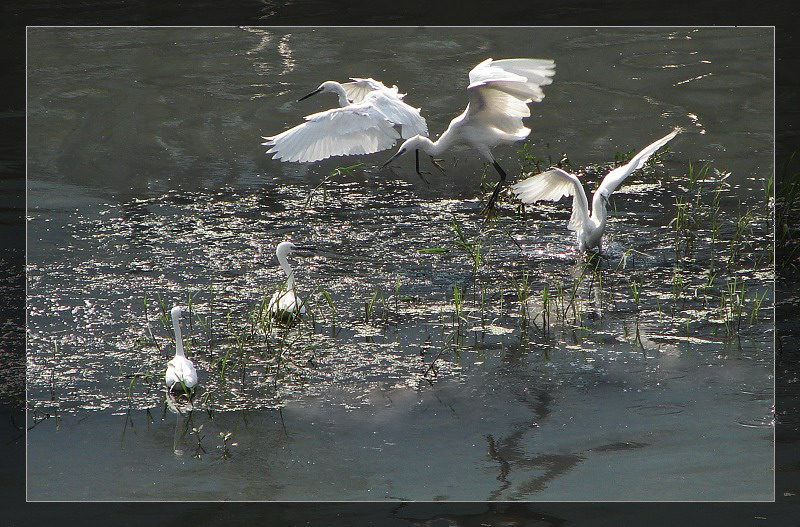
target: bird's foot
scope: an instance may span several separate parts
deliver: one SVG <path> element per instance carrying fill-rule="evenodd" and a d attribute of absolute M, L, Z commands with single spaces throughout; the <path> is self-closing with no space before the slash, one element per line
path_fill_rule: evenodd
<path fill-rule="evenodd" d="M 431 156 L 431 161 L 434 166 L 444 175 L 446 175 L 446 171 L 440 163 L 440 162 L 444 160 L 438 159 Z"/>
<path fill-rule="evenodd" d="M 490 199 L 488 203 L 485 205 L 481 211 L 481 215 L 483 216 L 484 220 L 484 225 L 486 225 L 489 221 L 497 218 L 497 210 L 493 203 L 496 200 Z"/>

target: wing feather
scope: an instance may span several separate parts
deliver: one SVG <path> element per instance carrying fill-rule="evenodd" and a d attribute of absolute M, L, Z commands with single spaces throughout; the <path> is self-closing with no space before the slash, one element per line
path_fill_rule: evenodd
<path fill-rule="evenodd" d="M 428 136 L 428 131 L 426 122 L 420 113 L 420 109 L 412 107 L 393 95 L 390 95 L 385 92 L 374 92 L 369 95 L 368 100 L 372 102 L 373 106 L 384 115 L 386 119 L 395 124 L 401 126 L 401 135 L 405 139 L 418 135 Z"/>
<path fill-rule="evenodd" d="M 466 114 L 467 120 L 477 119 L 489 124 L 516 139 L 526 138 L 530 130 L 523 126 L 522 119 L 530 116 L 529 103 L 541 101 L 544 96 L 541 86 L 550 84 L 555 71 L 555 61 L 543 59 L 508 59 L 498 60 L 486 59 L 471 70 L 469 74 L 470 83 L 467 88 L 470 102 Z"/>
<path fill-rule="evenodd" d="M 342 83 L 341 85 L 344 89 L 347 97 L 351 102 L 356 103 L 363 101 L 369 93 L 375 91 L 392 90 L 381 82 L 371 78 L 351 78 L 352 82 Z M 398 90 L 394 87 L 395 92 Z"/>
<path fill-rule="evenodd" d="M 306 117 L 306 122 L 274 136 L 264 138 L 262 145 L 272 147 L 266 152 L 272 154 L 275 159 L 296 162 L 313 162 L 330 157 L 372 153 L 391 148 L 400 136 L 383 114 L 368 104 L 360 103 L 316 113 Z"/>
<path fill-rule="evenodd" d="M 511 186 L 512 191 L 516 194 L 519 199 L 525 203 L 532 203 L 540 200 L 557 201 L 566 196 L 573 196 L 572 213 L 568 226 L 571 231 L 580 230 L 588 223 L 589 215 L 587 197 L 579 179 L 574 175 L 558 168 L 553 168 L 549 170 L 521 181 Z"/>
<path fill-rule="evenodd" d="M 610 195 L 632 172 L 641 168 L 651 156 L 683 130 L 677 127 L 670 133 L 647 146 L 638 153 L 625 165 L 616 168 L 607 174 L 595 193 L 605 190 L 606 195 Z"/>

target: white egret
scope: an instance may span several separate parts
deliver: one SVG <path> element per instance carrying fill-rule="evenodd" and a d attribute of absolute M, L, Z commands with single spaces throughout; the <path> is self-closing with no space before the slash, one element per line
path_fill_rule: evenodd
<path fill-rule="evenodd" d="M 197 385 L 198 379 L 196 370 L 194 364 L 185 356 L 180 325 L 180 321 L 185 312 L 183 308 L 179 306 L 174 306 L 171 311 L 171 315 L 175 337 L 176 352 L 174 358 L 169 361 L 165 374 L 165 383 L 170 391 L 183 391 L 186 389 L 191 390 Z"/>
<path fill-rule="evenodd" d="M 463 113 L 452 120 L 447 129 L 435 142 L 421 135 L 408 138 L 398 150 L 383 166 L 388 164 L 407 151 L 421 149 L 433 157 L 439 155 L 456 144 L 465 144 L 475 149 L 484 159 L 492 164 L 500 176 L 500 180 L 496 186 L 484 210 L 490 212 L 506 177 L 506 173 L 492 155 L 491 148 L 501 144 L 508 144 L 526 139 L 531 130 L 522 124 L 522 119 L 530 116 L 529 103 L 540 101 L 545 97 L 541 87 L 550 84 L 555 73 L 555 62 L 548 59 L 533 59 L 523 58 L 495 60 L 488 58 L 469 71 L 469 84 L 467 88 L 469 103 Z"/>
<path fill-rule="evenodd" d="M 614 169 L 607 174 L 593 195 L 591 215 L 589 210 L 587 197 L 578 177 L 559 168 L 554 168 L 512 185 L 512 190 L 523 203 L 530 203 L 540 200 L 558 201 L 562 196 L 573 196 L 573 211 L 567 227 L 576 233 L 579 251 L 595 248 L 602 251 L 602 237 L 606 227 L 607 213 L 606 209 L 610 194 L 633 172 L 642 167 L 651 156 L 679 133 L 682 129 L 678 127 L 665 136 L 649 145 L 638 153 L 626 164 Z"/>
<path fill-rule="evenodd" d="M 341 84 L 334 81 L 326 81 L 315 90 L 299 100 L 324 92 L 331 92 L 338 95 L 340 107 L 305 116 L 306 122 L 274 136 L 265 137 L 262 145 L 272 147 L 266 152 L 274 154 L 273 159 L 294 162 L 314 162 L 331 157 L 373 153 L 390 148 L 401 138 L 408 138 L 418 134 L 427 136 L 427 125 L 419 110 L 401 101 L 405 94 L 400 94 L 396 86 L 389 88 L 374 79 L 353 79 L 354 82 Z M 394 127 L 400 127 L 400 134 Z"/>
<path fill-rule="evenodd" d="M 284 286 L 273 294 L 268 305 L 268 312 L 274 316 L 279 317 L 292 317 L 306 313 L 305 303 L 297 295 L 294 275 L 294 271 L 288 261 L 288 257 L 294 250 L 314 250 L 310 247 L 300 247 L 287 240 L 278 244 L 275 251 L 280 266 L 283 270 L 287 278 Z"/>

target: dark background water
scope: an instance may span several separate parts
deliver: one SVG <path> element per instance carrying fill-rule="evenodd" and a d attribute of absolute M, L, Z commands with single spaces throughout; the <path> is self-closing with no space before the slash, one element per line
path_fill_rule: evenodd
<path fill-rule="evenodd" d="M 198 523 L 246 522 L 267 516 L 290 525 L 302 520 L 314 524 L 408 524 L 414 518 L 446 517 L 455 522 L 483 521 L 488 523 L 498 520 L 528 524 L 535 521 L 559 526 L 565 521 L 625 521 L 647 518 L 651 524 L 669 525 L 691 518 L 710 524 L 722 520 L 729 524 L 750 524 L 761 520 L 790 522 L 797 488 L 796 450 L 797 432 L 797 392 L 788 381 L 796 377 L 796 337 L 792 306 L 778 303 L 779 342 L 785 343 L 778 360 L 778 441 L 777 505 L 754 505 L 749 504 L 583 505 L 433 506 L 413 506 L 405 508 L 408 515 L 399 514 L 395 505 L 284 506 L 270 505 L 251 507 L 206 505 L 178 507 L 171 505 L 149 507 L 147 512 L 140 506 L 21 506 L 21 488 L 9 486 L 20 479 L 22 442 L 13 420 L 3 430 L 7 437 L 4 458 L 13 461 L 5 464 L 3 495 L 17 497 L 9 509 L 11 525 L 24 525 L 66 513 L 79 513 L 88 520 L 103 520 L 113 513 L 125 524 L 139 525 L 153 511 L 163 523 L 180 516 Z M 146 8 L 113 2 L 99 2 L 52 6 L 42 2 L 6 5 L 8 15 L 3 22 L 10 46 L 3 58 L 3 76 L 10 111 L 5 113 L 4 157 L 9 171 L 3 173 L 7 189 L 13 190 L 8 232 L 21 232 L 19 200 L 21 196 L 23 117 L 22 64 L 24 53 L 22 23 L 175 23 L 240 23 L 243 19 L 325 23 L 396 21 L 410 23 L 508 23 L 512 21 L 560 23 L 651 23 L 653 13 L 636 2 L 622 3 L 620 10 L 590 2 L 577 2 L 532 12 L 501 4 L 477 20 L 473 10 L 452 12 L 442 9 L 407 9 L 408 4 L 385 6 L 381 12 L 353 7 L 329 10 L 321 5 L 310 8 L 306 2 L 276 6 L 263 2 L 253 2 L 243 12 L 208 4 L 199 9 Z M 658 20 L 663 23 L 761 23 L 778 25 L 777 142 L 779 167 L 797 144 L 798 93 L 796 58 L 798 54 L 795 36 L 782 22 L 796 18 L 796 4 L 780 1 L 756 10 L 748 6 L 732 6 L 725 2 L 707 2 L 700 5 L 692 2 L 691 9 L 675 3 L 659 7 Z M 4 237 L 12 268 L 19 269 L 23 236 Z M 779 300 L 792 292 L 793 282 L 779 282 Z M 21 308 L 12 306 L 22 297 L 12 296 L 11 316 L 20 321 Z M 19 354 L 22 348 L 17 338 L 10 351 Z M 21 279 L 12 288 L 19 292 Z M 6 380 L 20 379 L 12 373 Z M 792 278 L 784 268 L 783 278 Z M 10 359 L 11 367 L 21 363 Z"/>

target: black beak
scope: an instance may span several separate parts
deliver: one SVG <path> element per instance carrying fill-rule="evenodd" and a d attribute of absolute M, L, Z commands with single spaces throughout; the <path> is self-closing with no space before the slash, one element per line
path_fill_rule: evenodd
<path fill-rule="evenodd" d="M 405 153 L 405 150 L 406 149 L 402 148 L 397 152 L 382 165 L 381 165 L 380 169 L 384 168 L 398 157 L 404 153 Z"/>
<path fill-rule="evenodd" d="M 312 96 L 316 94 L 321 92 L 323 88 L 321 87 L 317 88 L 317 89 L 306 95 L 297 100 L 297 102 L 299 102 Z"/>

